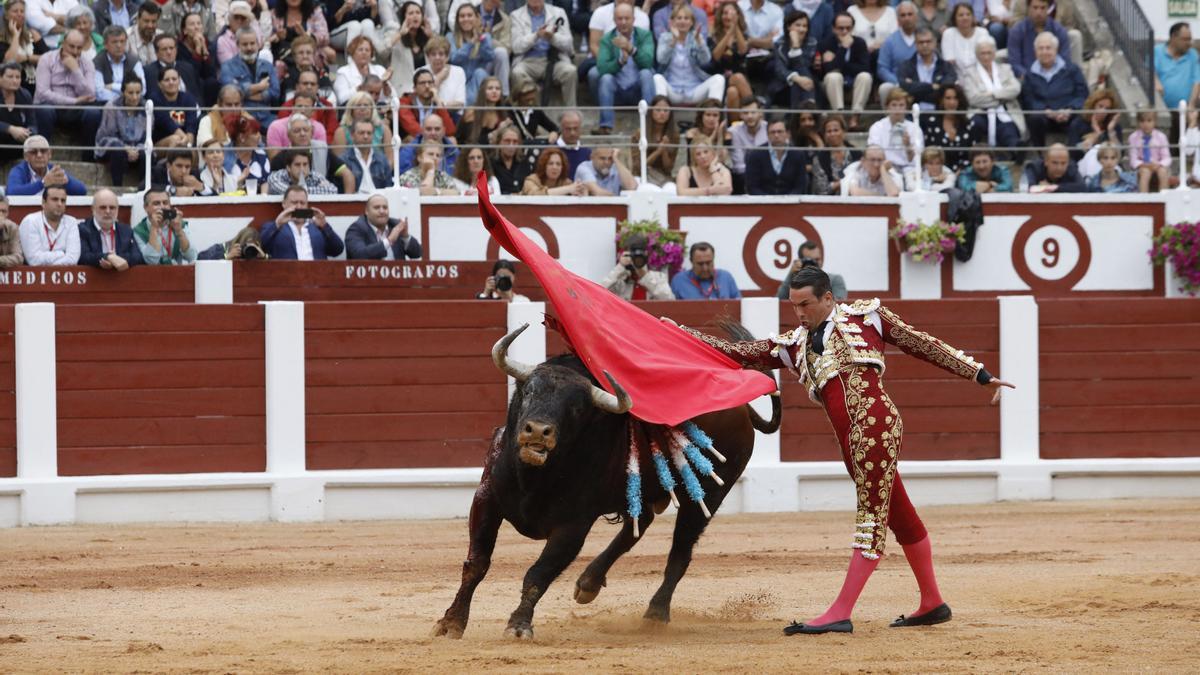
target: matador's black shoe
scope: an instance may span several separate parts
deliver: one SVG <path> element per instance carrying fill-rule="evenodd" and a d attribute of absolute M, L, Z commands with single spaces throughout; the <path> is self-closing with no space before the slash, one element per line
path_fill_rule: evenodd
<path fill-rule="evenodd" d="M 784 628 L 784 635 L 810 634 L 839 633 L 853 633 L 853 626 L 851 620 L 847 619 L 818 625 L 811 625 L 802 623 L 794 622 Z"/>
<path fill-rule="evenodd" d="M 952 613 L 948 604 L 944 603 L 932 610 L 918 616 L 906 617 L 902 615 L 890 624 L 890 627 L 899 627 L 922 626 L 934 625 L 950 621 L 952 617 Z"/>

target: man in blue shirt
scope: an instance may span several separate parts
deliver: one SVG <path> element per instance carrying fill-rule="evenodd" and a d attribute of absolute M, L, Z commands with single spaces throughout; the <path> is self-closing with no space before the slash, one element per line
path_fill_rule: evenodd
<path fill-rule="evenodd" d="M 241 28 L 236 35 L 239 53 L 237 58 L 231 59 L 221 64 L 220 71 L 220 80 L 221 86 L 232 84 L 237 86 L 243 95 L 245 107 L 265 129 L 277 116 L 275 111 L 268 109 L 278 104 L 280 88 L 275 67 L 271 61 L 259 56 L 260 45 L 257 34 L 251 28 Z"/>
<path fill-rule="evenodd" d="M 1050 0 L 1030 0 L 1028 4 L 1028 16 L 1014 26 L 1008 34 L 1007 48 L 1008 60 L 1017 79 L 1022 81 L 1036 60 L 1035 51 L 1035 40 L 1042 32 L 1051 32 L 1058 40 L 1058 53 L 1066 62 L 1071 63 L 1070 48 L 1070 38 L 1067 30 L 1055 20 L 1049 17 Z"/>
<path fill-rule="evenodd" d="M 611 147 L 598 147 L 591 152 L 590 159 L 581 163 L 577 169 L 575 180 L 584 184 L 590 196 L 618 196 L 624 191 L 632 191 L 637 189 L 637 180 L 616 155 L 615 149 Z"/>
<path fill-rule="evenodd" d="M 901 64 L 911 59 L 916 53 L 915 41 L 918 18 L 916 5 L 908 0 L 903 0 L 896 8 L 898 29 L 885 40 L 879 51 L 876 77 L 879 84 L 879 98 L 881 102 L 887 100 L 887 94 L 899 84 L 897 71 Z"/>
<path fill-rule="evenodd" d="M 1155 82 L 1156 90 L 1162 95 L 1167 107 L 1173 111 L 1177 111 L 1180 101 L 1187 101 L 1190 107 L 1197 105 L 1200 94 L 1200 56 L 1192 47 L 1192 35 L 1188 22 L 1178 22 L 1170 27 L 1168 43 L 1161 45 L 1157 45 L 1154 50 Z M 1169 137 L 1175 143 L 1178 138 L 1178 115 L 1172 115 L 1172 132 Z"/>
<path fill-rule="evenodd" d="M 692 265 L 691 269 L 676 274 L 671 282 L 671 288 L 676 298 L 683 300 L 716 300 L 741 299 L 740 292 L 731 274 L 727 271 L 715 269 L 715 252 L 713 246 L 706 242 L 697 242 L 689 249 L 689 259 Z"/>

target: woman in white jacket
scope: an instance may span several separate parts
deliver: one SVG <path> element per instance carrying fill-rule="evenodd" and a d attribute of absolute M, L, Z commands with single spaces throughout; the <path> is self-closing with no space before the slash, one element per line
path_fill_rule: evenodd
<path fill-rule="evenodd" d="M 961 75 L 959 81 L 966 95 L 970 108 L 981 111 L 975 118 L 975 128 L 987 130 L 987 144 L 994 148 L 1013 148 L 1019 146 L 1024 132 L 1024 119 L 1018 99 L 1021 91 L 1021 83 L 1015 77 L 1010 65 L 996 62 L 996 43 L 991 37 L 985 35 L 976 47 L 976 64 Z"/>

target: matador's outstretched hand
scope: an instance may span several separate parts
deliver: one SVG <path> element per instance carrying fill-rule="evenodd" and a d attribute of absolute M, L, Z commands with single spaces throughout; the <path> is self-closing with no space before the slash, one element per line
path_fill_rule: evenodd
<path fill-rule="evenodd" d="M 996 405 L 1000 402 L 1002 387 L 1006 387 L 1015 389 L 1015 385 L 1005 381 L 993 377 L 985 386 L 991 387 L 994 391 L 990 404 L 992 405 Z"/>

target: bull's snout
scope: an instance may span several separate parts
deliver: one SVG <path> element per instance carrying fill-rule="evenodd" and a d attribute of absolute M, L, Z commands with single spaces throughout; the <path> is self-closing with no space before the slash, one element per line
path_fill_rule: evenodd
<path fill-rule="evenodd" d="M 523 425 L 517 439 L 520 450 L 520 459 L 525 463 L 539 466 L 545 462 L 549 451 L 555 447 L 557 440 L 557 430 L 554 424 L 546 423 L 528 419 Z"/>

